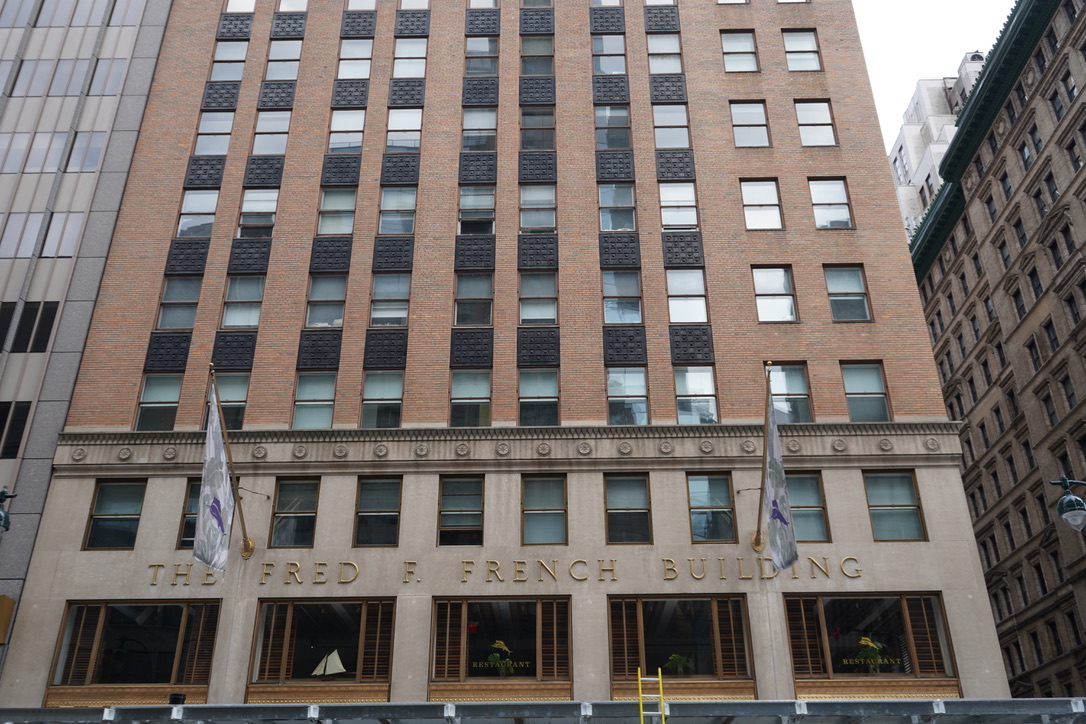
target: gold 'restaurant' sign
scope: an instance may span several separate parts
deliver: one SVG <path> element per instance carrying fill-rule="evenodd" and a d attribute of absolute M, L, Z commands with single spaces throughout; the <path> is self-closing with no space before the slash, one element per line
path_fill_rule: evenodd
<path fill-rule="evenodd" d="M 843 577 L 849 579 L 861 578 L 863 570 L 857 557 L 849 556 L 831 560 L 828 556 L 802 558 L 788 570 L 776 571 L 770 557 L 752 557 L 659 558 L 659 581 L 689 581 L 766 580 L 773 579 L 792 580 Z M 532 559 L 503 561 L 489 560 L 461 560 L 459 569 L 442 564 L 426 577 L 431 581 L 437 576 L 446 578 L 459 574 L 460 583 L 481 580 L 489 584 L 510 584 L 567 580 L 575 582 L 620 582 L 621 559 Z M 359 563 L 351 561 L 302 563 L 265 561 L 257 564 L 250 574 L 262 585 L 348 585 L 360 580 L 372 582 Z M 150 585 L 191 586 L 217 585 L 222 579 L 211 569 L 194 570 L 194 563 L 153 563 L 148 565 Z M 425 561 L 408 560 L 403 562 L 401 584 L 420 583 L 426 570 Z"/>

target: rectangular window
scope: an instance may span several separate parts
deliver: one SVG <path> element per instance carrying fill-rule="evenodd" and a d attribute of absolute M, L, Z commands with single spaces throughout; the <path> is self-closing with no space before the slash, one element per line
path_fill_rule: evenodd
<path fill-rule="evenodd" d="M 736 147 L 766 147 L 770 145 L 767 116 L 764 102 L 751 102 L 731 101 L 730 107 L 733 129 L 733 136 Z"/>
<path fill-rule="evenodd" d="M 399 428 L 401 423 L 401 415 L 403 391 L 403 372 L 399 370 L 367 371 L 364 378 L 362 412 L 362 429 L 386 428 Z"/>
<path fill-rule="evenodd" d="M 522 545 L 546 544 L 561 545 L 567 544 L 566 480 L 562 476 L 548 477 L 523 476 L 522 481 Z"/>
<path fill-rule="evenodd" d="M 279 189 L 245 189 L 235 238 L 264 239 L 271 239 L 274 229 Z"/>
<path fill-rule="evenodd" d="M 295 394 L 294 411 L 292 429 L 331 429 L 336 379 L 336 372 L 306 372 L 298 374 L 297 386 Z"/>
<path fill-rule="evenodd" d="M 370 314 L 370 327 L 387 326 L 406 326 L 408 322 L 408 314 L 411 274 L 407 273 L 374 273 L 373 278 L 373 284 Z"/>
<path fill-rule="evenodd" d="M 708 366 L 695 366 L 691 367 L 674 367 L 678 424 L 714 424 L 718 423 L 713 368 Z"/>
<path fill-rule="evenodd" d="M 483 685 L 501 680 L 504 687 L 516 682 L 527 691 L 539 681 L 571 681 L 569 599 L 439 600 L 434 601 L 434 639 L 432 644 L 433 680 L 439 682 L 472 682 Z"/>
<path fill-rule="evenodd" d="M 558 424 L 559 412 L 559 398 L 558 371 L 554 369 L 521 369 L 519 375 L 519 425 L 524 426 L 553 426 Z"/>
<path fill-rule="evenodd" d="M 557 323 L 557 297 L 556 276 L 555 272 L 520 272 L 520 324 L 527 325 L 547 324 L 551 325 Z"/>
<path fill-rule="evenodd" d="M 381 207 L 379 221 L 379 234 L 387 234 L 405 235 L 414 233 L 417 187 L 383 187 L 381 193 Z"/>
<path fill-rule="evenodd" d="M 388 112 L 388 119 L 385 151 L 389 153 L 406 152 L 419 152 L 421 136 L 422 108 L 391 108 Z"/>
<path fill-rule="evenodd" d="M 950 643 L 939 597 L 932 595 L 869 596 L 862 597 L 785 595 L 785 603 L 791 645 L 793 673 L 796 679 L 823 679 L 833 676 L 943 678 L 955 676 Z"/>
<path fill-rule="evenodd" d="M 211 667 L 219 613 L 219 603 L 174 601 L 167 603 L 107 602 L 69 604 L 61 632 L 61 639 L 50 683 L 54 686 L 141 685 L 207 685 L 211 678 Z M 143 642 L 153 642 L 153 651 Z"/>
<path fill-rule="evenodd" d="M 328 149 L 329 154 L 361 154 L 365 116 L 365 110 L 333 110 L 331 114 Z"/>
<path fill-rule="evenodd" d="M 625 36 L 617 35 L 592 35 L 593 63 L 593 74 L 598 75 L 620 75 L 626 73 L 625 50 Z"/>
<path fill-rule="evenodd" d="M 482 477 L 449 477 L 443 476 L 440 480 L 440 501 L 438 546 L 479 546 L 483 544 L 483 506 L 484 482 Z"/>
<path fill-rule="evenodd" d="M 464 108 L 463 113 L 463 125 L 461 150 L 465 152 L 483 152 L 496 150 L 496 123 L 497 110 L 493 108 Z"/>
<path fill-rule="evenodd" d="M 827 285 L 832 319 L 836 321 L 870 321 L 871 317 L 862 267 L 825 267 L 824 271 Z"/>
<path fill-rule="evenodd" d="M 173 429 L 181 388 L 182 374 L 159 374 L 146 374 L 144 381 L 144 386 L 141 394 L 135 429 L 139 431 L 168 431 Z"/>
<path fill-rule="evenodd" d="M 715 543 L 736 541 L 735 514 L 729 476 L 723 473 L 697 474 L 687 474 L 692 542 L 697 543 L 708 542 Z"/>
<path fill-rule="evenodd" d="M 491 374 L 489 370 L 463 370 L 452 372 L 451 387 L 450 427 L 490 426 L 490 418 Z"/>
<path fill-rule="evenodd" d="M 871 364 L 842 363 L 841 366 L 850 421 L 855 422 L 884 422 L 890 420 L 889 410 L 883 378 L 881 365 Z"/>
<path fill-rule="evenodd" d="M 321 192 L 321 203 L 318 218 L 317 231 L 318 235 L 344 235 L 349 236 L 353 233 L 354 220 L 355 198 L 356 190 L 351 188 L 343 189 L 324 188 Z M 384 217 L 382 210 L 382 222 Z"/>
<path fill-rule="evenodd" d="M 604 270 L 602 274 L 603 286 L 604 322 L 608 324 L 642 323 L 641 304 L 640 274 L 636 271 L 610 271 Z"/>
<path fill-rule="evenodd" d="M 630 183 L 615 183 L 613 184 L 599 184 L 598 188 L 599 204 L 600 230 L 604 232 L 615 231 L 631 231 L 636 230 L 636 222 L 634 192 L 634 185 Z"/>
<path fill-rule="evenodd" d="M 556 187 L 545 185 L 525 185 L 520 187 L 520 232 L 523 234 L 554 233 L 556 226 Z"/>
<path fill-rule="evenodd" d="M 456 295 L 454 324 L 460 326 L 490 325 L 492 317 L 493 289 L 493 275 L 487 271 L 477 273 L 460 273 L 456 275 Z"/>
<path fill-rule="evenodd" d="M 797 541 L 810 542 L 828 542 L 830 538 L 820 475 L 816 473 L 794 472 L 786 472 L 786 481 L 793 522 Z"/>
<path fill-rule="evenodd" d="M 241 81 L 243 74 L 245 60 L 249 43 L 245 41 L 218 41 L 215 45 L 214 56 L 209 81 Z"/>
<path fill-rule="evenodd" d="M 193 550 L 197 516 L 199 508 L 201 479 L 189 480 L 182 519 L 181 528 L 179 534 L 177 548 L 181 550 Z"/>
<path fill-rule="evenodd" d="M 770 380 L 770 390 L 776 419 L 778 423 L 804 423 L 812 421 L 810 402 L 805 365 L 775 364 L 767 367 Z"/>
<path fill-rule="evenodd" d="M 121 481 L 97 482 L 83 549 L 134 549 L 146 486 L 146 481 Z"/>
<path fill-rule="evenodd" d="M 343 322 L 347 277 L 343 275 L 317 275 L 311 277 L 307 307 L 306 328 L 342 328 Z"/>
<path fill-rule="evenodd" d="M 759 70 L 758 65 L 754 31 L 723 31 L 721 35 L 724 67 L 726 72 L 755 72 Z"/>
<path fill-rule="evenodd" d="M 237 430 L 242 429 L 247 401 L 247 395 L 250 378 L 250 372 L 221 372 L 216 375 L 219 392 L 219 400 L 222 411 L 223 426 L 229 430 Z"/>
<path fill-rule="evenodd" d="M 680 39 L 679 34 L 652 34 L 647 36 L 649 70 L 650 74 L 678 74 L 683 72 Z"/>
<path fill-rule="evenodd" d="M 863 474 L 873 534 L 876 541 L 902 540 L 925 540 L 925 535 L 923 522 L 914 476 L 911 472 L 874 472 L 868 471 Z"/>
<path fill-rule="evenodd" d="M 210 238 L 213 225 L 219 192 L 215 190 L 186 190 L 183 195 L 177 233 L 177 238 Z"/>
<path fill-rule="evenodd" d="M 620 149 L 629 149 L 631 145 L 629 106 L 625 105 L 596 105 L 595 110 L 596 146 L 597 150 Z"/>
<path fill-rule="evenodd" d="M 370 75 L 373 39 L 345 39 L 340 41 L 340 50 L 337 71 L 337 79 L 367 79 Z"/>
<path fill-rule="evenodd" d="M 606 505 L 606 536 L 608 544 L 621 543 L 652 543 L 648 480 L 646 475 L 605 475 Z"/>
<path fill-rule="evenodd" d="M 745 607 L 743 596 L 705 596 L 697 599 L 669 598 L 609 598 L 610 616 L 611 671 L 613 681 L 637 681 L 638 671 L 674 670 L 679 676 L 721 680 L 748 680 L 752 678 Z M 674 664 L 676 651 L 681 651 L 679 665 Z"/>
<path fill-rule="evenodd" d="M 127 59 L 123 58 L 104 58 L 97 60 L 88 93 L 91 96 L 113 96 L 118 94 L 126 71 Z"/>
<path fill-rule="evenodd" d="M 494 234 L 495 206 L 495 186 L 461 186 L 459 197 L 459 222 L 458 233 L 463 235 L 484 234 Z"/>
<path fill-rule="evenodd" d="M 757 268 L 752 268 L 758 321 L 763 322 L 793 322 L 798 320 L 794 289 L 792 282 L 791 269 L 787 267 L 771 268 Z"/>
<path fill-rule="evenodd" d="M 395 45 L 392 78 L 425 78 L 426 66 L 427 38 L 396 38 Z"/>
<path fill-rule="evenodd" d="M 817 71 L 822 69 L 816 32 L 812 30 L 786 30 L 782 32 L 785 51 L 786 64 L 789 71 Z"/>
<path fill-rule="evenodd" d="M 687 109 L 687 105 L 668 105 L 662 104 L 652 106 L 654 123 L 655 144 L 657 149 L 672 148 L 689 148 L 690 144 Z"/>
<path fill-rule="evenodd" d="M 499 38 L 495 36 L 470 36 L 465 39 L 466 46 L 465 53 L 465 76 L 473 77 L 488 76 L 496 76 L 498 72 L 498 60 Z"/>
<path fill-rule="evenodd" d="M 384 546 L 396 546 L 398 542 L 398 535 L 401 499 L 401 479 L 397 477 L 391 478 L 359 478 L 359 486 L 354 546 L 359 547 Z"/>
<path fill-rule="evenodd" d="M 741 180 L 740 183 L 746 229 L 750 230 L 771 229 L 778 229 L 783 228 L 783 223 L 776 179 L 766 179 L 764 180 Z"/>
<path fill-rule="evenodd" d="M 698 228 L 698 216 L 696 202 L 695 183 L 659 183 L 659 189 L 661 204 L 661 224 L 664 231 L 675 230 L 692 230 Z"/>
<path fill-rule="evenodd" d="M 615 425 L 648 425 L 647 390 L 645 369 L 640 367 L 611 367 L 607 369 L 608 424 Z"/>
<path fill-rule="evenodd" d="M 538 36 L 521 36 L 521 76 L 554 76 L 553 56 L 554 52 L 554 38 L 550 35 L 542 35 Z"/>
<path fill-rule="evenodd" d="M 313 547 L 315 536 L 319 480 L 277 480 L 269 548 L 284 548 Z"/>
<path fill-rule="evenodd" d="M 230 139 L 234 118 L 234 112 L 202 112 L 200 116 L 194 154 L 199 156 L 208 155 L 227 155 Z"/>
<path fill-rule="evenodd" d="M 161 330 L 174 329 L 191 329 L 194 323 L 202 280 L 201 276 L 166 276 L 164 282 L 156 328 Z"/>
<path fill-rule="evenodd" d="M 554 107 L 540 106 L 522 106 L 521 111 L 521 150 L 530 151 L 555 150 L 555 130 Z"/>
<path fill-rule="evenodd" d="M 323 601 L 310 599 L 302 601 L 264 601 L 260 603 L 258 643 L 254 653 L 253 682 L 260 684 L 279 684 L 287 682 L 390 682 L 395 602 L 391 600 L 338 599 Z"/>
<path fill-rule="evenodd" d="M 700 269 L 669 269 L 666 273 L 668 294 L 669 318 L 671 323 L 704 323 L 708 321 L 706 304 L 704 271 Z"/>
<path fill-rule="evenodd" d="M 97 170 L 102 154 L 106 138 L 106 132 L 80 132 L 75 133 L 75 138 L 65 168 L 67 173 L 93 172 Z"/>
<path fill-rule="evenodd" d="M 813 207 L 816 228 L 822 229 L 841 228 L 852 228 L 853 225 L 845 179 L 808 179 Z"/>
<path fill-rule="evenodd" d="M 830 101 L 797 101 L 795 103 L 795 108 L 799 129 L 801 145 L 806 146 L 833 146 L 837 143 Z"/>

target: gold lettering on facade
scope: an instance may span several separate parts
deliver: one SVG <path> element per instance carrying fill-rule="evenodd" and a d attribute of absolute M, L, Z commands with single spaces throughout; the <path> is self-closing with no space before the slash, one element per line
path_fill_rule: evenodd
<path fill-rule="evenodd" d="M 727 580 L 725 562 L 726 558 L 720 557 L 718 558 L 720 570 L 720 580 Z"/>
<path fill-rule="evenodd" d="M 273 567 L 274 569 L 275 563 L 273 562 L 262 562 L 262 572 L 260 584 L 265 586 L 266 582 L 267 576 L 271 574 Z"/>
<path fill-rule="evenodd" d="M 462 563 L 462 574 L 461 581 L 462 583 L 467 582 L 467 576 L 474 572 L 471 567 L 476 562 L 472 560 L 463 560 Z"/>
<path fill-rule="evenodd" d="M 749 580 L 753 578 L 753 575 L 749 574 L 744 574 L 744 557 L 737 557 L 738 565 L 738 578 L 741 580 Z"/>
<path fill-rule="evenodd" d="M 796 564 L 791 567 L 792 574 L 791 579 L 795 580 L 799 578 Z"/>
<path fill-rule="evenodd" d="M 209 568 L 205 568 L 205 572 L 203 580 L 201 585 L 212 585 L 217 582 L 214 578 L 214 571 Z"/>
<path fill-rule="evenodd" d="M 285 584 L 290 584 L 292 578 L 296 580 L 297 583 L 301 584 L 302 582 L 301 578 L 299 574 L 300 568 L 300 564 L 296 562 L 287 562 L 287 569 L 284 581 Z"/>
<path fill-rule="evenodd" d="M 661 558 L 664 565 L 664 573 L 663 580 L 667 581 L 669 580 L 673 580 L 678 577 L 678 572 L 676 568 L 674 559 L 668 558 Z"/>
<path fill-rule="evenodd" d="M 500 562 L 493 560 L 487 560 L 487 576 L 486 581 L 487 583 L 492 582 L 492 576 L 497 578 L 498 582 L 504 582 L 504 578 L 500 574 Z"/>
<path fill-rule="evenodd" d="M 403 583 L 408 583 L 411 576 L 415 574 L 415 568 L 418 564 L 417 561 L 404 561 L 404 570 Z"/>
<path fill-rule="evenodd" d="M 348 584 L 354 582 L 357 578 L 359 574 L 359 568 L 354 562 L 340 562 L 340 571 L 339 582 L 341 584 Z M 345 574 L 348 566 L 352 571 L 350 578 L 346 578 Z"/>
<path fill-rule="evenodd" d="M 543 560 L 538 560 L 539 568 L 539 581 L 544 581 L 543 572 L 544 570 L 550 575 L 553 580 L 557 580 L 556 574 L 558 561 L 557 559 L 552 559 L 553 569 L 547 566 Z"/>
<path fill-rule="evenodd" d="M 182 575 L 180 571 L 182 565 L 185 565 L 185 571 L 183 575 L 184 579 L 184 586 L 189 586 L 189 579 L 193 565 L 191 562 L 187 564 L 174 564 L 173 578 L 170 585 L 173 586 L 177 585 L 178 578 Z"/>
<path fill-rule="evenodd" d="M 315 570 L 313 584 L 322 584 L 327 583 L 326 574 L 322 569 L 329 564 L 326 562 L 315 562 Z"/>
<path fill-rule="evenodd" d="M 526 565 L 526 561 L 520 560 L 514 560 L 514 575 L 513 582 L 523 582 L 527 581 L 525 574 L 526 572 L 524 566 Z"/>
<path fill-rule="evenodd" d="M 158 585 L 157 583 L 158 575 L 160 570 L 166 568 L 165 564 L 149 564 L 148 567 L 152 569 L 152 577 L 150 585 L 154 586 Z"/>
<path fill-rule="evenodd" d="M 849 578 L 860 578 L 862 574 L 863 569 L 859 566 L 858 559 L 851 556 L 849 556 L 842 559 L 840 565 L 840 569 L 845 576 Z M 851 573 L 845 567 L 848 562 L 856 564 Z"/>
<path fill-rule="evenodd" d="M 812 579 L 817 577 L 815 571 L 816 569 L 821 570 L 825 577 L 830 577 L 829 570 L 829 561 L 828 557 L 823 557 L 824 564 L 819 564 L 814 558 L 808 557 L 808 559 L 811 565 L 811 577 Z"/>
<path fill-rule="evenodd" d="M 759 557 L 760 569 L 760 578 L 763 580 L 775 578 L 780 572 L 773 567 L 772 562 L 772 558 Z M 767 561 L 770 565 L 771 574 L 766 572 L 766 565 Z"/>
<path fill-rule="evenodd" d="M 572 562 L 569 566 L 569 573 L 571 577 L 575 580 L 582 581 L 588 580 L 588 576 L 579 577 L 573 573 L 573 567 L 578 564 L 581 564 L 587 567 L 587 560 L 579 559 Z"/>
<path fill-rule="evenodd" d="M 706 566 L 707 558 L 701 558 L 701 572 L 699 576 L 696 572 L 695 574 L 694 566 L 695 558 L 688 558 L 691 577 L 696 580 L 700 580 L 704 578 L 706 574 Z"/>
<path fill-rule="evenodd" d="M 604 572 L 610 572 L 610 581 L 617 581 L 616 570 L 617 564 L 617 560 L 613 559 L 610 559 L 611 567 L 604 566 L 604 559 L 598 559 L 599 567 L 599 581 L 605 581 Z"/>

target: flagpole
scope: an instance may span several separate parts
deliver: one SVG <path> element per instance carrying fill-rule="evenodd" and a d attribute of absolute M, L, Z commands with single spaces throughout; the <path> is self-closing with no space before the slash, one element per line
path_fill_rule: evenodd
<path fill-rule="evenodd" d="M 768 440 L 770 407 L 772 400 L 770 377 L 772 362 L 768 361 L 765 366 L 766 398 L 763 443 L 763 463 L 761 473 L 760 493 L 757 511 L 757 528 L 751 539 L 751 545 L 754 551 L 759 553 L 764 549 L 765 541 L 762 532 L 768 466 L 769 462 L 769 447 Z"/>
<path fill-rule="evenodd" d="M 241 527 L 243 538 L 241 556 L 244 560 L 248 560 L 253 554 L 255 550 L 255 542 L 248 536 L 243 512 L 242 499 L 240 495 L 229 438 L 225 424 L 221 424 L 221 429 L 228 464 L 231 486 L 236 502 L 236 510 Z M 215 392 L 216 404 L 220 421 L 224 420 L 217 379 L 213 363 L 209 363 L 209 368 L 213 387 Z"/>

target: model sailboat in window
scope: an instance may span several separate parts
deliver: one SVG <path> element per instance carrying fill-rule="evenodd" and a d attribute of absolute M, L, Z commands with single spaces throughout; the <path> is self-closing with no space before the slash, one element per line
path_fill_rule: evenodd
<path fill-rule="evenodd" d="M 343 665 L 337 649 L 322 658 L 310 676 L 317 677 L 331 677 L 332 675 L 347 672 Z"/>

